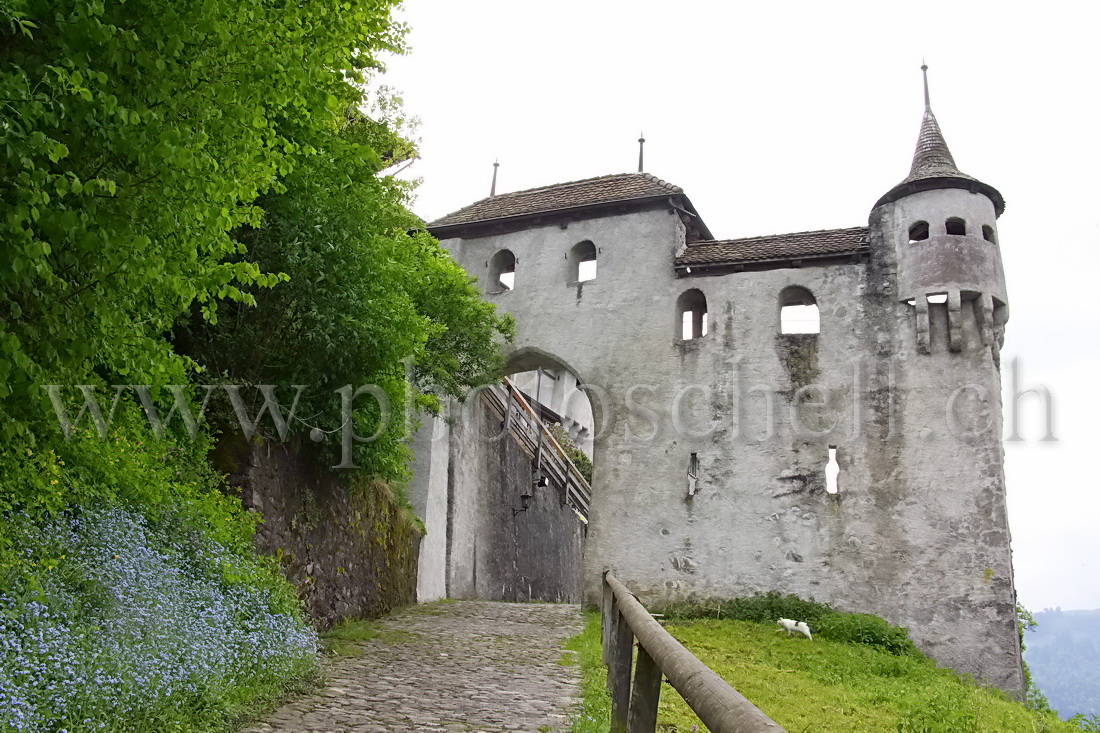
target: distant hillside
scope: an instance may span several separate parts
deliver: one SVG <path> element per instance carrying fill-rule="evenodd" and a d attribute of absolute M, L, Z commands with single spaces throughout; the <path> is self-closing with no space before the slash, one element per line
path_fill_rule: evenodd
<path fill-rule="evenodd" d="M 1064 611 L 1056 609 L 1033 613 L 1039 627 L 1035 631 L 1027 632 L 1025 638 L 1026 649 L 1024 656 L 1035 682 L 1063 719 L 1076 714 L 1100 715 L 1100 609 L 1088 611 Z"/>

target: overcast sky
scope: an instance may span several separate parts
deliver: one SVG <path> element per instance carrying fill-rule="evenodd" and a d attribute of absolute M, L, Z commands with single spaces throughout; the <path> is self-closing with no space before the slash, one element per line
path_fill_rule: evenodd
<path fill-rule="evenodd" d="M 1021 390 L 1044 384 L 1053 395 L 1055 442 L 1044 442 L 1038 399 L 1021 398 L 1021 441 L 1004 446 L 1018 597 L 1028 608 L 1100 609 L 1100 496 L 1093 459 L 1100 454 L 1095 421 L 1100 411 L 1100 353 L 1096 285 L 1100 247 L 1100 45 L 1095 40 L 1100 4 L 973 2 L 848 3 L 622 2 L 558 0 L 554 2 L 407 0 L 398 17 L 410 25 L 411 55 L 390 60 L 385 82 L 402 91 L 407 111 L 420 117 L 421 159 L 406 174 L 423 178 L 415 210 L 428 221 L 488 195 L 494 159 L 500 159 L 498 193 L 636 169 L 638 132 L 646 134 L 646 171 L 682 187 L 717 238 L 865 225 L 874 201 L 908 174 L 923 109 L 920 63 L 928 62 L 932 105 L 959 169 L 1001 190 L 1008 205 L 998 224 L 1011 310 L 1003 358 L 1006 387 L 1011 387 L 1007 365 L 1018 359 Z M 1006 418 L 1012 417 L 1011 395 L 1006 393 Z"/>

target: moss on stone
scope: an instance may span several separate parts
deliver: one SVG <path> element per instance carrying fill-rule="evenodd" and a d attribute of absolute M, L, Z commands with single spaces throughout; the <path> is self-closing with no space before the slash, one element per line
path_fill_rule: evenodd
<path fill-rule="evenodd" d="M 818 361 L 818 343 L 817 334 L 783 334 L 776 337 L 776 347 L 779 358 L 789 377 L 791 399 L 802 388 L 816 382 L 819 376 Z"/>

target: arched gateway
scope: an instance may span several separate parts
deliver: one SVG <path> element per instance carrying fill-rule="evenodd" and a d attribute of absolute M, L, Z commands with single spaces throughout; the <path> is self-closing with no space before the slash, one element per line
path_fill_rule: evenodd
<path fill-rule="evenodd" d="M 536 368 L 541 354 L 583 381 L 594 411 L 592 501 L 585 552 L 584 595 L 595 601 L 602 569 L 609 567 L 644 600 L 738 596 L 772 589 L 828 602 L 844 610 L 872 612 L 909 628 L 916 643 L 943 663 L 1019 695 L 1022 685 L 1002 459 L 999 356 L 1008 304 L 995 226 L 1004 204 L 998 191 L 958 171 L 930 109 L 926 108 L 910 175 L 875 203 L 867 226 L 730 240 L 716 240 L 681 189 L 644 173 L 614 175 L 489 197 L 430 224 L 429 229 L 468 271 L 486 284 L 487 297 L 517 319 L 515 371 Z M 417 481 L 427 486 L 425 556 L 444 562 L 430 568 L 438 594 L 466 592 L 472 574 L 462 553 L 461 486 L 477 484 L 469 428 L 436 422 L 436 440 L 417 439 Z M 514 254 L 514 288 L 493 288 L 493 256 L 502 249 Z M 786 306 L 815 307 L 813 327 L 782 328 L 779 311 Z M 599 262 L 598 277 L 581 281 L 576 275 L 578 242 Z"/>

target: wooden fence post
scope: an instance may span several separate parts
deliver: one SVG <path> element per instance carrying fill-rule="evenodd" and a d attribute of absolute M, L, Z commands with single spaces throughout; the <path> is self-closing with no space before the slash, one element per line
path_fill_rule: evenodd
<path fill-rule="evenodd" d="M 611 710 L 610 733 L 627 733 L 628 714 L 630 698 L 633 646 L 634 637 L 629 625 L 619 610 L 617 598 L 612 605 L 612 619 L 610 658 L 608 665 L 608 687 L 611 698 Z"/>
<path fill-rule="evenodd" d="M 661 670 L 644 647 L 639 644 L 637 648 L 637 655 L 629 714 L 628 733 L 655 733 L 655 729 L 662 678 Z"/>
<path fill-rule="evenodd" d="M 652 715 L 658 700 L 662 675 L 667 678 L 705 725 L 715 733 L 783 733 L 783 729 L 692 654 L 660 625 L 629 590 L 609 571 L 604 573 L 604 583 L 612 589 L 614 626 L 609 666 L 609 687 L 612 693 L 612 713 L 611 730 L 617 733 L 624 731 L 623 722 L 629 723 L 629 732 L 653 730 Z M 633 639 L 636 635 L 639 645 L 638 671 L 634 681 L 635 699 L 625 721 L 615 715 L 624 713 L 625 699 L 630 696 L 630 664 Z M 626 675 L 618 670 L 625 660 Z"/>
<path fill-rule="evenodd" d="M 602 601 L 600 609 L 601 616 L 602 663 L 608 667 L 611 657 L 612 635 L 613 618 L 612 613 L 614 602 L 614 595 L 610 586 L 604 580 Z"/>

